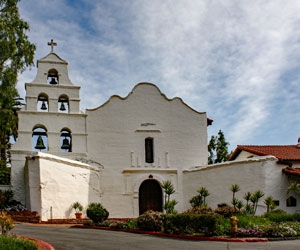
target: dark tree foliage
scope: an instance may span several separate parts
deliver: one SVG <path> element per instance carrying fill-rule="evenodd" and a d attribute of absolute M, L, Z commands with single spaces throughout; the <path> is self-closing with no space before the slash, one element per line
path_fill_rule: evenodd
<path fill-rule="evenodd" d="M 209 142 L 208 147 L 208 164 L 212 164 L 219 163 L 227 161 L 231 153 L 228 152 L 228 149 L 229 143 L 227 142 L 223 133 L 220 129 L 217 136 L 212 136 Z"/>
<path fill-rule="evenodd" d="M 20 18 L 19 11 L 17 6 L 18 0 L 0 0 L 0 80 L 0 172 L 6 176 L 4 179 L 7 180 L 7 175 L 8 171 L 6 165 L 9 160 L 10 139 L 12 135 L 16 140 L 18 122 L 17 111 L 21 104 L 19 96 L 15 86 L 17 82 L 18 73 L 22 73 L 26 67 L 33 65 L 35 45 L 29 42 L 26 33 L 29 29 L 29 24 Z M 4 182 L 8 182 L 0 180 L 0 184 L 9 184 Z"/>

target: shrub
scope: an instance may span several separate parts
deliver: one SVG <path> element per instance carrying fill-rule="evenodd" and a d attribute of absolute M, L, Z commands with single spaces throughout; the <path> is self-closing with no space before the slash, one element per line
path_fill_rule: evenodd
<path fill-rule="evenodd" d="M 86 212 L 89 219 L 90 218 L 95 224 L 100 223 L 107 219 L 109 215 L 109 212 L 99 203 L 90 203 L 88 207 Z"/>
<path fill-rule="evenodd" d="M 36 243 L 32 241 L 27 239 L 21 238 L 19 238 L 15 236 L 11 236 L 7 237 L 2 235 L 0 235 L 0 250 L 17 249 L 35 250 L 39 249 L 34 245 Z"/>
<path fill-rule="evenodd" d="M 87 221 L 83 223 L 85 224 L 83 225 L 88 226 L 93 226 L 94 225 L 92 221 Z"/>
<path fill-rule="evenodd" d="M 164 204 L 164 208 L 166 212 L 166 213 L 171 214 L 175 214 L 178 212 L 175 210 L 175 206 L 179 203 L 175 200 L 170 200 L 172 201 L 168 201 Z"/>
<path fill-rule="evenodd" d="M 226 203 L 221 203 L 217 204 L 217 206 L 218 208 L 223 207 L 225 207 L 230 206 Z"/>
<path fill-rule="evenodd" d="M 132 219 L 134 220 L 129 220 L 128 223 L 128 228 L 131 229 L 135 229 L 133 230 L 138 229 L 138 220 L 136 219 Z"/>
<path fill-rule="evenodd" d="M 295 221 L 300 222 L 300 214 L 298 213 L 290 214 L 279 212 L 273 211 L 275 212 L 270 212 L 265 214 L 265 217 L 272 221 L 277 223 L 284 222 Z"/>
<path fill-rule="evenodd" d="M 214 212 L 218 214 L 220 214 L 224 216 L 225 217 L 231 217 L 233 215 L 238 213 L 239 211 L 233 207 L 229 206 L 223 206 L 225 207 L 220 207 L 216 208 Z"/>
<path fill-rule="evenodd" d="M 8 214 L 7 216 L 7 213 L 3 211 L 4 212 L 0 212 L 0 223 L 2 235 L 7 235 L 8 232 L 15 227 L 12 219 Z"/>
<path fill-rule="evenodd" d="M 203 214 L 214 214 L 213 210 L 209 207 L 203 207 L 205 208 L 198 207 L 194 207 L 184 212 L 185 213 Z"/>
<path fill-rule="evenodd" d="M 161 232 L 163 227 L 163 215 L 161 212 L 157 212 L 149 210 L 150 211 L 148 211 L 141 215 L 137 218 L 137 225 L 139 229 L 147 231 L 152 231 Z"/>
<path fill-rule="evenodd" d="M 5 166 L 1 166 L 0 169 L 0 185 L 9 185 L 10 183 L 11 168 L 9 168 Z"/>
<path fill-rule="evenodd" d="M 13 199 L 14 194 L 13 191 L 9 190 L 5 190 L 5 191 L 0 190 L 0 210 L 17 211 L 26 211 L 27 209 L 19 202 Z"/>
<path fill-rule="evenodd" d="M 206 235 L 210 235 L 215 234 L 215 232 L 217 228 L 218 216 L 216 215 L 201 214 L 196 214 L 180 213 L 182 214 L 170 215 L 165 215 L 164 218 L 164 229 L 166 233 L 179 234 L 186 234 L 203 233 Z"/>

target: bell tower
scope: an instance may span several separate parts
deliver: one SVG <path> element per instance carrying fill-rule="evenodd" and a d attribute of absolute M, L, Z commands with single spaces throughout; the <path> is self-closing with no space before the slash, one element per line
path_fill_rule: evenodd
<path fill-rule="evenodd" d="M 25 159 L 32 151 L 40 151 L 72 159 L 81 158 L 86 157 L 87 148 L 86 119 L 86 115 L 80 109 L 80 87 L 73 84 L 69 78 L 68 71 L 68 62 L 63 59 L 55 53 L 54 48 L 58 44 L 52 40 L 48 44 L 51 48 L 50 53 L 37 61 L 37 73 L 35 79 L 29 83 L 25 83 L 26 95 L 26 104 L 18 113 L 19 121 L 18 136 L 18 140 L 12 147 L 11 154 L 12 152 L 12 185 L 17 197 L 23 200 L 25 183 L 20 176 L 24 176 L 19 171 L 24 171 Z"/>

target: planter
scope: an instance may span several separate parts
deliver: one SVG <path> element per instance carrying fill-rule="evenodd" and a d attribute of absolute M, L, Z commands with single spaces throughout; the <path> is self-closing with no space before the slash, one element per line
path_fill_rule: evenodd
<path fill-rule="evenodd" d="M 75 213 L 76 219 L 81 219 L 82 215 L 82 213 Z"/>

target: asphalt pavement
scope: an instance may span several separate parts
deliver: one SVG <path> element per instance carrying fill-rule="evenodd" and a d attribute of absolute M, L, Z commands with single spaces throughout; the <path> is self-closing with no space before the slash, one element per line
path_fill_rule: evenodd
<path fill-rule="evenodd" d="M 124 250 L 131 250 L 135 249 L 142 250 L 169 250 L 173 249 L 202 250 L 240 250 L 244 249 L 249 250 L 300 250 L 300 240 L 277 241 L 269 242 L 248 243 L 232 242 L 197 241 L 167 238 L 141 234 L 91 229 L 73 228 L 60 226 L 17 224 L 15 229 L 10 232 L 39 239 L 48 242 L 57 250 Z"/>

